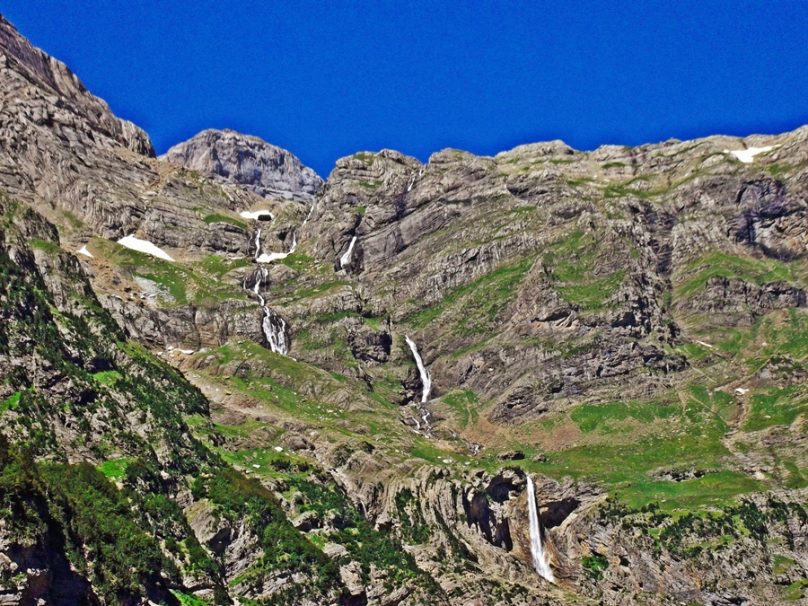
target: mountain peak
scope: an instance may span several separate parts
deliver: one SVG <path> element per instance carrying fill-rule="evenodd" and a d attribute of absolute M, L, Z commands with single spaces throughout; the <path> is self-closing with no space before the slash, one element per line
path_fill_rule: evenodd
<path fill-rule="evenodd" d="M 252 135 L 245 134 L 229 129 L 205 129 L 190 139 L 170 148 L 161 158 L 176 165 L 212 175 L 227 182 L 240 185 L 264 197 L 309 201 L 322 190 L 323 181 L 312 168 L 307 167 L 291 152 Z"/>

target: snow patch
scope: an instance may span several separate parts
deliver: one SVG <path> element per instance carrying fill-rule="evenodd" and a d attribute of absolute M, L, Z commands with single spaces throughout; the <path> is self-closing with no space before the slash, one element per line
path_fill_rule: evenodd
<path fill-rule="evenodd" d="M 286 253 L 273 252 L 271 253 L 264 253 L 258 256 L 255 260 L 259 263 L 270 263 L 277 260 L 281 260 L 286 258 L 290 253 L 286 252 Z"/>
<path fill-rule="evenodd" d="M 728 150 L 724 150 L 724 153 L 730 153 L 743 163 L 752 163 L 756 155 L 770 151 L 776 147 L 771 145 L 770 146 L 758 147 L 752 147 L 742 150 L 736 150 L 732 151 Z"/>
<path fill-rule="evenodd" d="M 90 258 L 94 258 L 94 257 L 87 248 L 84 244 L 77 252 L 77 253 L 85 256 Z"/>
<path fill-rule="evenodd" d="M 262 220 L 262 218 L 269 216 L 269 220 L 275 219 L 273 215 L 269 210 L 257 210 L 255 211 L 242 211 L 239 213 L 241 217 L 246 219 L 253 220 Z"/>
<path fill-rule="evenodd" d="M 140 239 L 132 235 L 130 235 L 118 240 L 118 243 L 127 248 L 140 252 L 168 261 L 174 261 L 174 259 L 161 249 L 149 241 Z"/>
<path fill-rule="evenodd" d="M 296 232 L 293 236 L 291 248 L 286 252 L 277 252 L 263 253 L 259 255 L 255 259 L 257 263 L 261 263 L 263 264 L 284 259 L 296 251 L 297 245 Z"/>

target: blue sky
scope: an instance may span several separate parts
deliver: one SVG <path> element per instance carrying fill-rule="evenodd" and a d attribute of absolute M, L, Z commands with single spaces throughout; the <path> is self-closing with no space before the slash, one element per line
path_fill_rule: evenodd
<path fill-rule="evenodd" d="M 290 149 L 324 176 L 339 157 L 361 150 L 395 148 L 424 160 L 439 148 L 456 147 L 487 155 L 527 142 L 559 138 L 582 150 L 606 143 L 632 144 L 721 133 L 781 132 L 808 122 L 808 2 L 771 0 L 764 2 L 667 1 L 447 2 L 251 2 L 156 0 L 5 0 L 0 10 L 36 45 L 68 63 L 92 91 L 107 100 L 115 112 L 147 129 L 159 152 L 207 127 L 238 129 Z"/>

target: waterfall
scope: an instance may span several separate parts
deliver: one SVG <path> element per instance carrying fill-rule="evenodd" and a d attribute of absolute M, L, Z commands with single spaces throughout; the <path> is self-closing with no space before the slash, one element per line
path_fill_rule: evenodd
<path fill-rule="evenodd" d="M 258 298 L 264 314 L 262 325 L 262 329 L 272 352 L 287 356 L 289 346 L 287 336 L 287 326 L 282 317 L 269 307 L 260 292 L 260 288 L 267 276 L 268 272 L 266 266 L 261 266 L 257 273 L 253 291 Z"/>
<path fill-rule="evenodd" d="M 340 267 L 344 267 L 351 263 L 352 253 L 355 244 L 358 236 L 354 235 L 351 240 L 349 246 L 347 250 L 340 258 Z"/>
<path fill-rule="evenodd" d="M 261 240 L 260 242 L 261 235 L 261 231 L 260 227 L 257 231 L 255 240 L 254 244 L 255 244 L 256 249 L 254 257 L 256 260 L 260 257 L 261 253 Z"/>
<path fill-rule="evenodd" d="M 536 572 L 542 577 L 551 583 L 555 583 L 555 579 L 542 543 L 541 529 L 536 500 L 534 484 L 530 475 L 527 475 L 528 503 L 532 560 Z"/>
<path fill-rule="evenodd" d="M 422 393 L 421 402 L 424 403 L 428 401 L 431 388 L 431 378 L 424 364 L 414 341 L 409 336 L 405 336 L 405 339 L 411 350 L 417 366 L 422 384 Z"/>
<path fill-rule="evenodd" d="M 264 299 L 260 293 L 260 289 L 262 282 L 266 279 L 267 275 L 267 270 L 265 266 L 261 266 L 258 271 L 255 284 L 253 288 L 253 292 L 259 299 L 262 306 L 264 305 Z"/>
<path fill-rule="evenodd" d="M 261 238 L 261 229 L 258 228 L 254 241 L 255 249 L 254 259 L 259 265 L 252 290 L 258 299 L 264 313 L 262 324 L 263 332 L 272 352 L 288 356 L 289 346 L 287 325 L 284 319 L 267 305 L 265 300 L 260 291 L 261 285 L 267 280 L 268 272 L 266 264 L 283 259 L 295 252 L 298 244 L 297 239 L 297 229 L 293 233 L 291 248 L 285 253 L 272 252 L 268 253 L 262 253 Z M 300 227 L 301 228 L 308 222 L 316 206 L 316 199 L 312 205 L 306 217 Z M 247 216 L 242 213 L 245 218 L 258 218 L 257 214 L 247 212 Z"/>
<path fill-rule="evenodd" d="M 301 229 L 307 224 L 311 217 L 315 209 L 317 202 L 317 201 L 316 197 L 312 204 L 303 222 L 300 227 Z"/>
<path fill-rule="evenodd" d="M 262 324 L 263 331 L 272 352 L 284 355 L 288 355 L 288 345 L 286 328 L 286 324 L 282 317 L 275 312 L 268 306 L 264 305 L 263 308 L 265 315 Z"/>

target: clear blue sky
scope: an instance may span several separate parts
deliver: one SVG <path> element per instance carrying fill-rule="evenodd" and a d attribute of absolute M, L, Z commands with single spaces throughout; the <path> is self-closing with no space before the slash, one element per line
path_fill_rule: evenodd
<path fill-rule="evenodd" d="M 0 9 L 33 43 L 68 63 L 93 92 L 106 99 L 116 113 L 145 127 L 160 152 L 204 128 L 227 127 L 258 135 L 293 152 L 325 176 L 337 158 L 360 150 L 395 148 L 423 159 L 440 148 L 456 147 L 487 155 L 527 142 L 559 138 L 582 150 L 604 143 L 630 144 L 719 133 L 781 132 L 808 122 L 808 1 L 597 1 L 351 2 L 123 0 L 6 0 Z"/>

